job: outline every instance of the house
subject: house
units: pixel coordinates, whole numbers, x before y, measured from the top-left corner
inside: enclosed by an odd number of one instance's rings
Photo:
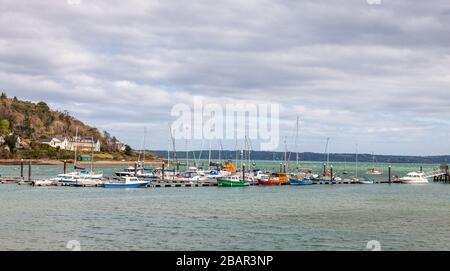
[[[114,150],[114,151],[118,151],[122,152],[125,151],[126,147],[127,146],[123,143],[117,140],[116,140],[112,142],[112,146]]]
[[[22,141],[20,137],[18,136],[16,140],[15,147],[17,149],[21,149],[22,147]]]
[[[57,136],[59,137],[55,137],[46,139],[40,139],[39,141],[44,144],[47,144],[55,148],[59,148],[63,150],[67,150],[69,146],[69,140],[67,137]]]
[[[101,144],[99,140],[95,140],[91,138],[83,138],[79,137],[77,138],[73,137],[68,139],[68,148],[66,149],[73,151],[77,150],[80,151],[89,151],[100,152],[101,146]]]
[[[0,136],[0,146],[1,146],[5,144],[5,139],[1,134]]]

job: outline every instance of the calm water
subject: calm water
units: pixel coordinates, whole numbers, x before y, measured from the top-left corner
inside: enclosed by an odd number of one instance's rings
[[[64,250],[68,240],[79,240],[82,250],[365,250],[368,240],[379,240],[383,250],[450,250],[450,185],[430,183],[422,186],[394,184],[291,187],[201,188],[157,188],[126,190],[111,190],[100,188],[71,188],[55,187],[41,188],[13,185],[0,185],[0,250]],[[61,167],[40,167],[32,169],[36,177],[60,172]],[[417,169],[417,165],[395,165],[395,171],[400,172]],[[15,167],[0,167],[1,175],[12,175],[17,172]],[[102,168],[106,173],[113,172],[115,168]]]

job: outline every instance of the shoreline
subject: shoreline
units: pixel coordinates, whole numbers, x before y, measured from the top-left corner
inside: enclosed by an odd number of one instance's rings
[[[21,165],[21,163],[27,164],[30,162],[34,165],[63,165],[65,161],[61,160],[54,160],[40,159],[32,160],[34,159],[29,160],[13,159],[4,159],[0,161],[0,165]],[[131,166],[135,164],[135,161],[116,161],[100,160],[98,161],[94,161],[94,166]],[[151,160],[144,163],[147,165],[159,165],[163,163],[163,160]],[[78,162],[77,165],[90,165],[92,162]],[[68,160],[66,164],[73,164],[73,160]]]

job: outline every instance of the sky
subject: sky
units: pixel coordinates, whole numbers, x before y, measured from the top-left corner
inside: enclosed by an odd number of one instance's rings
[[[330,152],[355,152],[357,144],[359,152],[382,154],[426,155],[450,154],[450,2],[446,0],[423,1],[393,0],[231,0],[217,1],[131,0],[127,1],[109,0],[0,0],[0,90],[21,99],[46,102],[54,109],[65,110],[86,123],[109,132],[135,148],[142,147],[143,130],[147,128],[146,149],[167,149],[169,134],[168,124],[174,121],[171,111],[175,104],[193,104],[194,97],[202,97],[205,101],[223,104],[237,103],[248,104],[275,103],[280,105],[280,142],[285,136],[289,150],[324,152],[327,138],[331,138]],[[191,140],[187,149],[198,149],[210,144],[202,140]],[[294,144],[297,115],[301,118],[299,143]],[[223,149],[235,149],[236,140],[224,140]],[[178,151],[185,149],[185,141],[176,142]],[[218,141],[212,141],[212,148],[218,148]],[[280,143],[278,150],[284,150],[284,144]]]

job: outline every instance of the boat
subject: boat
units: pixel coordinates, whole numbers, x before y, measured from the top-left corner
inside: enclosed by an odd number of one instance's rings
[[[194,184],[199,182],[203,182],[207,180],[207,177],[203,176],[201,176],[198,172],[194,171],[189,171],[182,174],[178,174],[174,179],[171,179],[176,182],[181,182],[190,184]]]
[[[82,170],[80,171],[76,171],[65,174],[58,174],[56,178],[50,179],[53,181],[57,181],[63,184],[64,185],[75,185],[81,181],[84,180],[95,180],[100,181],[103,177],[103,173],[87,171],[86,170]]]
[[[271,179],[270,176],[265,174],[266,175],[261,175],[257,181],[258,185],[265,186],[274,186],[281,185],[280,181],[278,180]]]
[[[272,173],[269,179],[272,182],[279,182],[281,186],[282,185],[285,185],[290,183],[290,182],[289,178],[286,173],[280,172],[278,173]]]
[[[233,175],[223,178],[218,178],[217,181],[218,185],[224,187],[241,187],[248,186],[248,183],[245,183],[243,179],[241,179],[241,176],[237,175]]]
[[[119,172],[115,172],[115,175],[119,177],[124,177],[131,176],[141,178],[155,178],[155,175],[152,173],[145,173],[144,168],[142,165],[138,165],[138,167],[136,168],[132,166],[129,167]]]
[[[55,181],[47,179],[48,180],[33,180],[32,183],[33,186],[50,186],[54,184],[55,182]]]
[[[375,168],[369,168],[367,172],[368,175],[376,176],[383,175],[383,172],[380,171]]]
[[[146,187],[149,183],[149,181],[143,180],[136,177],[133,177],[129,176],[127,177],[122,177],[118,179],[113,179],[115,180],[105,182],[104,185],[105,188],[137,188]]]
[[[423,172],[417,173],[419,172],[410,172],[412,173],[408,173],[407,176],[403,177],[399,179],[400,182],[406,184],[428,184],[429,182],[424,173]]]
[[[312,185],[313,183],[311,179],[309,178],[302,178],[298,176],[294,176],[290,178],[290,184],[293,185]]]
[[[378,171],[375,167],[375,156],[373,152],[372,155],[373,157],[372,168],[369,168],[367,172],[367,175],[378,176],[383,175],[383,172],[379,170]]]
[[[357,178],[356,183],[361,184],[374,184],[374,181],[367,178],[363,178],[365,179],[358,179]]]

